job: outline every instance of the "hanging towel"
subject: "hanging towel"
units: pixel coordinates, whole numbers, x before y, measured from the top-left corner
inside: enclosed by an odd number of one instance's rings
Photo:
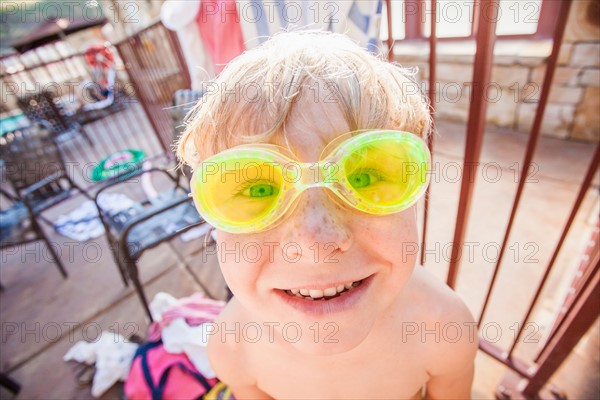
[[[240,24],[240,18],[237,11],[235,0],[202,0],[200,4],[200,11],[197,16],[196,21],[203,41],[206,48],[212,59],[215,72],[217,75],[222,71],[226,64],[245,50],[244,40]]]
[[[205,48],[205,46],[200,35],[199,27],[196,22],[197,16],[200,10],[200,0],[166,0],[161,7],[161,20],[165,27],[176,32],[185,58],[191,79],[191,88],[199,91],[202,87],[202,82],[210,80],[216,75],[213,69],[213,63]]]
[[[340,1],[336,3],[340,8],[339,13],[345,18],[333,18],[331,22],[331,31],[346,34],[371,52],[376,53],[380,52],[380,42],[379,38],[383,0],[373,1],[356,0],[352,1]]]
[[[346,34],[368,50],[377,53],[379,49],[379,35],[383,0],[354,0],[350,1],[310,0],[237,0],[238,10],[241,17],[241,26],[245,41],[246,48],[250,49],[266,41],[271,36],[281,30],[296,30],[300,29],[325,30]]]

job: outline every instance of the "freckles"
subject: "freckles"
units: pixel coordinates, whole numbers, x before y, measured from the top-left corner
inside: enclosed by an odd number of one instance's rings
[[[323,227],[332,226],[334,227],[336,225],[335,223],[328,214],[322,217],[320,225],[319,223],[315,228],[315,233],[318,234],[322,232]]]

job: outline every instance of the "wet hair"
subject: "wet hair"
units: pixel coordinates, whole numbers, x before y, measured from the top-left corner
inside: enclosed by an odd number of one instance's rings
[[[352,131],[363,129],[395,129],[407,131],[424,138],[429,134],[430,124],[429,105],[414,79],[414,72],[389,62],[367,51],[345,35],[321,31],[280,32],[261,45],[245,52],[230,62],[216,79],[204,84],[205,94],[186,118],[186,128],[177,145],[178,159],[194,167],[208,157],[236,145],[285,139],[286,122],[295,115],[302,115],[302,98],[313,95],[316,101],[335,103]]]

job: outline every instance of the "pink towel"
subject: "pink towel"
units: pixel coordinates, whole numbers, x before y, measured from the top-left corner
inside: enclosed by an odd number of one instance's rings
[[[202,294],[197,293],[189,297],[179,299],[177,305],[170,309],[162,313],[162,317],[161,321],[152,323],[149,329],[148,340],[153,341],[160,340],[162,329],[167,326],[175,319],[184,317],[188,325],[192,327],[201,325],[202,323],[214,321],[226,304],[222,301],[214,300],[207,298]]]
[[[196,21],[198,25],[201,36],[207,50],[210,54],[217,75],[222,71],[226,64],[245,50],[244,42],[235,0],[202,0]]]

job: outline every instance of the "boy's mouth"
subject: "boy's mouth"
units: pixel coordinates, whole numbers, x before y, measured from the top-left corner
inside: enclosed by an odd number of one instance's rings
[[[336,298],[344,295],[360,285],[365,279],[361,280],[342,284],[321,290],[322,289],[305,289],[307,288],[298,289],[284,290],[283,292],[292,297],[297,297],[312,301],[316,300],[319,301],[324,301]]]

